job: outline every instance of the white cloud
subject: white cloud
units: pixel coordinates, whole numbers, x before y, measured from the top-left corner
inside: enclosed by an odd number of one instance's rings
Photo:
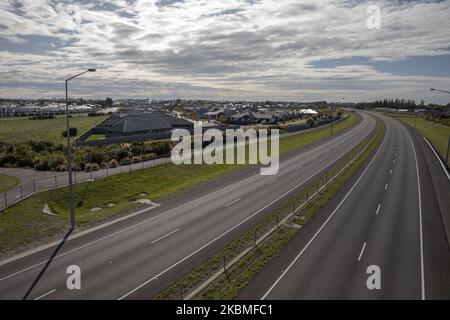
[[[401,96],[414,98],[431,97],[430,93],[423,92],[423,86],[450,87],[450,78],[419,76],[401,76],[380,72],[363,65],[318,69],[311,67],[312,61],[360,56],[376,60],[399,60],[412,56],[450,54],[450,1],[377,1],[249,0],[199,0],[171,1],[144,0],[96,1],[59,1],[29,0],[17,2],[1,0],[0,5],[0,37],[11,42],[7,49],[0,51],[1,94],[12,96],[31,95],[30,85],[45,89],[46,82],[51,84],[48,91],[36,90],[36,95],[61,96],[56,86],[65,76],[85,67],[95,65],[100,71],[82,81],[87,84],[84,95],[131,95],[162,97],[201,97],[208,94],[208,98],[289,99],[329,99],[333,96],[346,96],[357,100]],[[51,37],[65,44],[52,46],[44,53],[14,53],[8,48],[12,45],[18,50],[35,35]],[[374,3],[382,7],[382,26],[380,31],[366,29],[367,6]]]

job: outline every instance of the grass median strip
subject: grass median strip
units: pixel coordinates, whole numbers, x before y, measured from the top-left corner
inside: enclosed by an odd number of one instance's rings
[[[384,124],[379,119],[373,135],[364,141],[308,187],[294,196],[287,202],[272,213],[263,218],[258,224],[226,246],[224,249],[205,261],[186,275],[178,280],[153,299],[183,299],[187,298],[202,299],[233,299],[266,264],[294,237],[301,227],[311,219],[338,191],[351,177],[355,172],[370,156],[379,144],[384,132]],[[244,252],[244,256],[231,266],[228,266],[228,262],[233,260]],[[204,283],[208,284],[202,290],[198,290]],[[255,245],[258,238],[260,242]]]
[[[76,212],[77,225],[87,227],[100,222],[108,218],[133,211],[143,207],[143,205],[137,204],[135,200],[142,198],[158,201],[170,195],[191,189],[205,182],[213,180],[244,167],[243,165],[182,165],[178,166],[167,164],[139,171],[113,176],[87,183],[82,183],[75,186]],[[27,245],[31,245],[36,241],[47,241],[62,233],[66,229],[69,219],[68,187],[35,194],[23,201],[5,210],[0,213],[0,254],[5,255],[12,251]],[[312,131],[286,137],[280,138],[280,152],[285,153],[319,140],[329,135],[330,129],[326,127]],[[355,125],[358,117],[352,113],[348,118],[335,125],[334,129],[335,133],[345,130]],[[56,216],[43,214],[42,209],[46,203]]]

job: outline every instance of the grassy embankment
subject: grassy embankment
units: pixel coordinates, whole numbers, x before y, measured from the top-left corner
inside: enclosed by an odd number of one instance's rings
[[[65,138],[61,135],[66,129],[66,118],[57,116],[53,119],[38,120],[34,120],[22,118],[4,119],[0,120],[0,141],[3,141],[11,143],[16,142],[25,142],[31,140],[40,140],[51,141],[55,143],[65,143]],[[85,115],[73,115],[70,119],[70,126],[78,128],[78,134],[81,134],[102,121],[109,116],[105,116],[89,117]]]
[[[295,215],[284,224],[279,226],[272,234],[227,270],[227,274],[222,274],[197,295],[194,299],[210,299],[227,300],[235,298],[239,291],[247,285],[250,281],[296,234],[299,230],[299,226],[306,224],[340,189],[353,175],[359,167],[367,161],[381,142],[384,131],[384,123],[378,119],[377,127],[374,135],[368,138],[337,164],[314,182],[309,188],[295,195],[271,214],[267,216],[254,227],[230,243],[221,251],[205,261],[185,276],[181,278],[158,295],[155,299],[176,299],[185,298],[188,293],[222,268],[223,264],[223,256],[227,257],[228,261],[247,248],[252,247],[255,235],[262,236],[271,230],[275,224],[292,214],[294,208],[302,207]],[[340,174],[314,197],[311,196],[322,186],[341,170]],[[345,168],[347,164],[367,146],[367,148],[349,165]]]
[[[136,210],[141,207],[133,201],[139,198],[149,198],[153,201],[158,201],[174,193],[184,191],[202,183],[222,176],[245,166],[239,165],[182,165],[178,166],[170,164],[156,167],[97,180],[90,183],[77,184],[74,189],[76,204],[83,200],[82,205],[76,208],[77,224],[84,227],[100,222],[106,218]],[[68,224],[69,216],[68,188],[62,188],[36,194],[8,209],[4,210],[0,216],[0,255],[25,245],[36,241],[44,241],[62,232]],[[280,139],[280,152],[284,153],[329,136],[330,128],[322,128],[313,131]],[[352,114],[333,129],[335,133],[342,131],[354,125],[357,120],[356,115]],[[43,206],[47,203],[56,216],[49,216],[41,213]],[[99,211],[91,212],[91,208],[103,208]],[[114,206],[108,207],[112,202]],[[144,192],[145,196],[141,196]]]
[[[0,193],[5,192],[13,188],[18,185],[20,181],[16,177],[0,173]]]
[[[448,140],[450,135],[450,127],[431,121],[426,120],[422,118],[418,117],[417,119],[416,126],[417,130],[430,141],[430,142],[440,155],[442,159],[445,159],[447,147]],[[384,113],[384,114],[393,118],[401,121],[407,124],[412,127],[414,127],[415,117],[411,115],[402,114],[394,113]],[[450,166],[450,158],[448,164],[446,165]]]

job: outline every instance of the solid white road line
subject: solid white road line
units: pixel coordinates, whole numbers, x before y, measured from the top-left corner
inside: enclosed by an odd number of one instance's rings
[[[179,231],[181,229],[179,228],[178,228],[174,230],[165,235],[162,236],[152,241],[151,240],[151,244],[153,244],[173,234]]]
[[[51,294],[57,290],[55,289],[51,290],[51,291],[44,294],[34,299],[35,300],[39,300]]]
[[[391,168],[389,174],[391,175],[392,174],[392,170]]]
[[[396,161],[394,158],[393,162],[395,165],[395,161]]]
[[[423,234],[422,211],[421,189],[420,184],[420,177],[416,152],[411,136],[407,130],[402,126],[402,128],[406,131],[411,143],[415,160],[417,180],[418,195],[419,209],[419,225],[420,229],[419,233],[420,241],[420,256],[421,262],[420,260],[421,266],[421,288],[422,300],[426,299],[425,290],[424,269],[423,238]]]
[[[231,206],[233,204],[241,200],[243,198],[239,198],[225,205],[225,207]]]
[[[378,215],[381,207],[381,204],[379,204],[376,211],[376,215]]]
[[[450,181],[450,176],[443,163],[443,162],[437,153],[428,140],[424,136],[423,138],[428,145],[431,149],[438,160],[448,180]]]
[[[359,177],[355,183],[338,205],[330,215],[316,232],[313,236],[301,251],[277,279],[263,296],[260,300],[264,300],[278,284],[281,280],[293,266],[303,254],[319,234],[332,218],[354,189],[370,167],[374,161],[376,159],[386,140],[388,135],[387,131],[382,143],[378,149],[376,153],[366,168]]]
[[[386,182],[385,187],[384,189],[387,190],[388,186],[388,182],[387,184]]]
[[[270,185],[278,181],[280,179],[277,178],[272,180],[267,184]]]
[[[365,241],[358,257],[358,261],[360,261],[362,257],[367,244]]]

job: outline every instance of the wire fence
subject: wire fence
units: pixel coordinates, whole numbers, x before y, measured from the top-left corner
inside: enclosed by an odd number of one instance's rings
[[[1,211],[23,200],[36,193],[44,191],[51,190],[68,186],[69,177],[68,176],[68,172],[61,172],[49,177],[34,179],[6,192],[0,194],[0,211]],[[143,170],[149,168],[160,165],[165,165],[171,163],[170,157],[164,157],[141,162],[124,165],[113,168],[106,168],[88,171],[72,171],[73,184],[86,182],[104,178],[109,176],[129,173],[133,171]]]

